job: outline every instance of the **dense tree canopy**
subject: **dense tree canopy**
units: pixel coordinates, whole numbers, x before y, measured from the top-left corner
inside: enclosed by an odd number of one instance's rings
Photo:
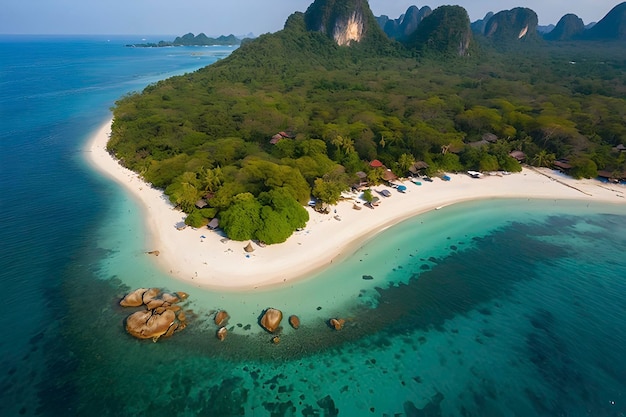
[[[626,141],[626,46],[600,43],[519,44],[514,51],[500,51],[478,36],[471,57],[423,55],[394,41],[375,38],[366,45],[339,47],[323,34],[306,31],[301,13],[289,18],[284,30],[245,43],[230,56],[204,69],[149,85],[142,93],[128,95],[117,101],[109,149],[123,164],[166,192],[172,202],[190,214],[187,223],[200,226],[216,215],[228,236],[237,240],[256,239],[271,243],[284,241],[295,229],[306,224],[306,211],[301,207],[313,196],[327,203],[336,203],[342,190],[359,181],[354,173],[364,171],[373,184],[382,181],[382,170],[368,166],[376,158],[403,177],[415,161],[426,161],[430,174],[438,171],[485,170],[520,170],[519,163],[509,155],[512,150],[524,151],[527,163],[548,167],[556,159],[570,159],[576,176],[595,176],[598,170],[626,172],[626,156],[613,148]],[[206,201],[206,208],[195,207],[198,200]],[[483,144],[486,133],[496,139]]]

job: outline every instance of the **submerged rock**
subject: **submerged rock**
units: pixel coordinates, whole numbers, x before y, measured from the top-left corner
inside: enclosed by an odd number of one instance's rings
[[[279,326],[282,320],[283,316],[282,311],[272,308],[268,308],[263,315],[260,321],[261,326],[271,333],[275,332]]]
[[[220,310],[215,314],[214,321],[217,326],[221,326],[226,323],[229,318],[229,316],[227,312],[223,310]]]
[[[187,293],[183,292],[176,292],[175,294],[181,301],[186,299],[190,296]]]
[[[298,329],[300,325],[300,319],[295,315],[291,315],[288,320],[289,320],[290,325],[295,329]]]
[[[221,341],[225,340],[225,339],[227,335],[228,331],[226,327],[220,327],[217,332],[216,334],[217,338]]]
[[[345,321],[344,319],[340,319],[332,318],[334,319],[330,319],[329,323],[331,327],[338,331],[342,329],[345,323]]]

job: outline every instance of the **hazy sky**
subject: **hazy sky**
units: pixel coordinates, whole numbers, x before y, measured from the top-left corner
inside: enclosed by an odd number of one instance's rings
[[[190,32],[197,34],[203,32],[210,36],[233,33],[239,35],[251,32],[257,35],[282,29],[286,18],[295,11],[305,11],[313,0],[155,0],[3,0],[0,15],[0,34],[147,34],[178,35]],[[376,16],[384,14],[392,18],[398,18],[411,4],[420,7],[427,5],[433,9],[443,4],[458,4],[467,10],[472,21],[482,18],[489,11],[497,12],[517,7],[529,7],[537,13],[540,25],[556,24],[563,15],[574,12],[586,23],[601,20],[620,0],[484,0],[430,1],[423,4],[408,0],[370,0],[370,6]]]

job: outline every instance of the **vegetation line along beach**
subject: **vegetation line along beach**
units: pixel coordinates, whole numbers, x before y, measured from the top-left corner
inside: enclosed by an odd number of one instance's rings
[[[426,211],[456,203],[478,199],[515,198],[575,199],[624,204],[624,198],[612,190],[605,188],[596,180],[576,180],[562,176],[555,181],[555,173],[547,169],[525,169],[520,173],[501,176],[486,176],[476,180],[465,174],[451,175],[451,181],[446,181],[436,178],[432,183],[426,182],[419,186],[407,180],[397,182],[407,186],[405,194],[384,185],[372,187],[379,191],[388,190],[392,196],[384,198],[376,209],[354,209],[354,204],[363,205],[358,193],[334,206],[329,214],[321,214],[308,207],[310,218],[305,228],[297,232],[284,243],[262,247],[252,242],[253,252],[244,251],[248,243],[227,239],[218,231],[211,231],[207,227],[176,229],[187,215],[173,206],[162,192],[146,183],[135,173],[125,168],[106,151],[111,121],[100,128],[88,143],[88,155],[95,167],[127,189],[140,203],[143,208],[148,235],[146,242],[146,252],[158,250],[160,255],[153,257],[167,273],[176,278],[189,281],[203,287],[236,290],[247,290],[284,283],[302,277],[328,265],[336,257],[342,255],[354,245],[371,237],[386,227]]]

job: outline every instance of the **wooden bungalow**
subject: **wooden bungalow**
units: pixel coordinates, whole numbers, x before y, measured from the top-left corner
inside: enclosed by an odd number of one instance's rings
[[[377,159],[373,159],[369,164],[370,167],[373,168],[383,168],[385,167],[383,163]]]
[[[365,184],[367,184],[367,175],[364,171],[360,171],[355,173],[356,176],[359,180],[359,184],[357,185],[361,186]]]
[[[426,162],[422,161],[417,161],[413,163],[413,165],[409,168],[409,172],[414,175],[418,175],[424,170],[428,169],[430,167],[429,166]]]
[[[553,162],[553,167],[558,170],[564,173],[567,173],[572,167],[571,163],[570,165],[567,160],[557,160]]]
[[[389,169],[386,169],[383,174],[382,179],[387,182],[391,182],[392,181],[397,180],[398,177]]]
[[[495,143],[498,141],[498,137],[495,134],[491,133],[486,133],[482,135],[482,140],[483,140],[489,143]]]
[[[478,148],[486,146],[490,145],[488,144],[490,143],[486,140],[482,139],[483,140],[468,143],[469,146],[473,148]]]
[[[521,163],[525,161],[526,159],[526,154],[523,152],[519,150],[515,150],[511,152],[508,155],[515,159],[519,162]]]
[[[219,226],[219,220],[218,218],[214,218],[209,222],[207,227],[212,230],[214,230],[218,228]]]
[[[626,172],[620,174],[620,173],[613,172],[604,170],[600,170],[599,172],[598,170],[598,177],[601,179],[611,183],[618,183],[622,181],[626,180]]]

